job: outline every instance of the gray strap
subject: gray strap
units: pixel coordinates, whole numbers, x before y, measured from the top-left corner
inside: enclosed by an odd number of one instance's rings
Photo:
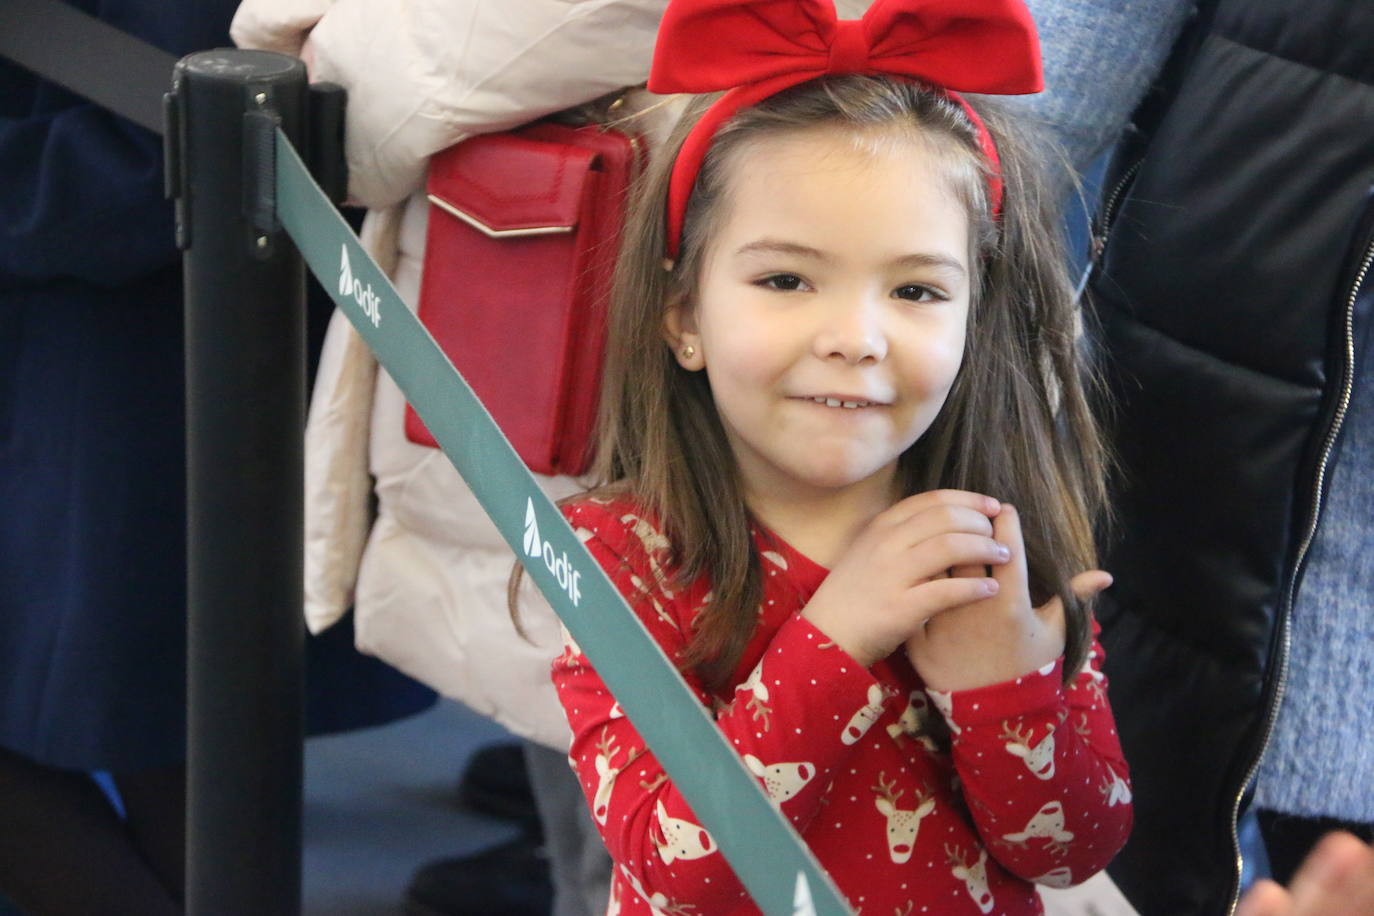
[[[163,94],[168,91],[177,57],[57,0],[0,0],[0,56],[9,58],[42,77],[63,86],[156,133],[163,133]]]

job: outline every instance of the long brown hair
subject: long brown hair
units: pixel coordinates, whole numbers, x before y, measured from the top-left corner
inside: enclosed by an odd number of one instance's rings
[[[985,100],[971,99],[997,143],[1005,186],[1004,205],[996,222],[989,213],[985,162],[967,114],[943,93],[903,81],[861,76],[816,79],[740,112],[718,132],[695,185],[686,216],[680,256],[670,271],[663,262],[666,188],[674,154],[712,97],[695,100],[636,192],[612,294],[610,336],[603,381],[595,478],[599,491],[624,494],[657,519],[673,548],[672,565],[683,583],[708,575],[714,598],[700,613],[683,663],[717,689],[732,675],[756,624],[763,581],[738,471],[704,373],[681,369],[662,337],[667,303],[691,301],[704,251],[718,224],[739,152],[759,137],[830,124],[853,129],[858,137],[892,132],[919,138],[939,154],[970,216],[974,277],[964,362],[943,409],[926,434],[902,456],[899,463],[904,495],[947,486],[981,492],[1016,504],[1022,520],[1033,603],[1058,595],[1065,603],[1067,624],[1066,679],[1082,665],[1090,639],[1089,612],[1068,590],[1070,576],[1095,565],[1094,523],[1105,507],[1105,447],[1084,395],[1088,377],[1076,350],[1073,297],[1066,270],[1058,209],[1036,164],[1042,154]]]

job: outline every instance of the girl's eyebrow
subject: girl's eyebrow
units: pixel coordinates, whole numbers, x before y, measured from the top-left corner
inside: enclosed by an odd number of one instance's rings
[[[965,276],[967,272],[963,264],[957,259],[947,255],[932,253],[914,253],[896,259],[892,262],[894,266],[908,268],[933,268],[956,274],[961,277]]]
[[[736,250],[735,256],[757,253],[774,254],[785,254],[797,256],[826,263],[833,263],[833,257],[817,249],[797,243],[768,238],[764,238],[745,244]]]
[[[824,263],[834,263],[834,257],[818,249],[798,243],[768,238],[764,238],[745,244],[735,251],[736,256],[759,253],[792,255]],[[944,254],[932,253],[913,253],[896,258],[891,262],[892,266],[902,268],[935,268],[955,274],[962,277],[968,273],[962,263],[957,259]]]

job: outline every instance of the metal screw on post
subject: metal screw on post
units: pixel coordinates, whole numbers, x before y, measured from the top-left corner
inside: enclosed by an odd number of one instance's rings
[[[307,91],[305,67],[294,58],[257,51],[218,50],[194,54],[178,62],[168,103],[169,195],[177,199],[178,233],[185,250],[188,474],[188,781],[186,905],[190,915],[296,916],[300,913],[303,689],[303,435],[305,412],[304,272],[300,257],[276,224],[274,140],[277,125],[296,143],[304,131]]]

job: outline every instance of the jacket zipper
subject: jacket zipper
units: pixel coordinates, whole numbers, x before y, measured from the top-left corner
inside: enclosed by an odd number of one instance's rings
[[[1315,481],[1312,508],[1280,612],[1280,646],[1275,690],[1267,710],[1261,743],[1233,802],[1231,814],[1231,840],[1236,863],[1227,914],[1233,916],[1238,904],[1243,862],[1238,834],[1240,808],[1247,788],[1253,781],[1271,738],[1286,689],[1291,638],[1291,613],[1296,594],[1296,583],[1317,530],[1321,509],[1322,493],[1330,457],[1344,421],[1351,397],[1354,373],[1353,316],[1356,300],[1374,261],[1374,242],[1369,242],[1347,299],[1344,328],[1345,340],[1345,362],[1341,391],[1335,414],[1324,441]]]
[[[1116,211],[1127,189],[1134,178],[1143,161],[1143,157],[1136,159],[1122,175],[1107,198],[1092,245],[1092,261],[1097,261],[1105,248],[1106,242],[1116,215]]]

